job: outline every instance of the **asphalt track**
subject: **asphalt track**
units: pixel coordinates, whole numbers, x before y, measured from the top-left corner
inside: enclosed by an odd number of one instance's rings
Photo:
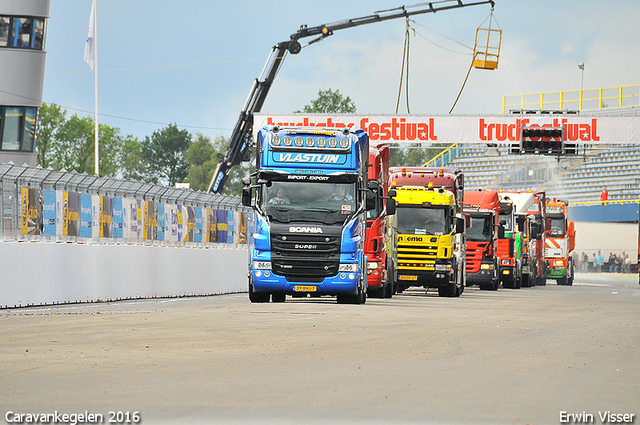
[[[439,298],[436,293],[412,290],[389,299],[369,299],[365,305],[338,305],[333,298],[290,299],[283,304],[250,304],[247,294],[0,310],[0,401],[3,422],[27,421],[27,414],[69,414],[97,415],[84,423],[121,423],[169,424],[560,424],[571,414],[593,415],[592,423],[603,423],[598,415],[606,412],[633,415],[633,423],[640,423],[640,288],[637,275],[578,274],[573,287],[556,286],[552,280],[547,286],[490,292],[468,287],[459,299]]]

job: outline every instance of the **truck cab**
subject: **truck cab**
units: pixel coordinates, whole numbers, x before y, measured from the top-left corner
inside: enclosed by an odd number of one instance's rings
[[[503,234],[505,230],[499,225],[500,199],[497,191],[464,191],[464,214],[470,217],[470,224],[466,230],[466,260],[467,286],[477,284],[481,290],[497,290],[500,283],[498,260],[497,252],[499,236]]]
[[[368,285],[367,296],[374,298],[391,298],[394,292],[395,271],[391,257],[387,253],[386,247],[388,243],[388,216],[393,215],[395,203],[386,201],[388,192],[389,172],[389,147],[382,144],[370,145],[369,152],[368,185],[370,206],[367,212],[367,231],[364,251],[367,259],[367,281]]]
[[[463,174],[458,168],[395,167],[390,169],[391,190],[389,194],[397,204],[390,228],[393,234],[391,250],[397,274],[396,288],[398,292],[403,292],[407,287],[418,286],[429,288],[437,288],[440,297],[459,297],[464,290],[466,274],[465,267],[465,221],[462,214]]]
[[[554,198],[551,200],[547,200],[545,207],[546,212],[545,249],[545,258],[547,262],[547,278],[555,279],[559,285],[573,285],[575,268],[572,253],[575,248],[575,233],[574,222],[568,220],[568,213],[567,202]]]
[[[500,197],[500,225],[504,227],[504,237],[499,238],[498,245],[498,252],[500,273],[500,280],[504,288],[520,289],[522,282],[522,235],[518,228],[518,223],[516,219],[516,206],[510,196],[510,194],[499,191]]]
[[[339,303],[363,304],[366,300],[367,282],[367,267],[364,247],[366,228],[368,153],[368,136],[363,130],[309,128],[301,127],[265,127],[258,132],[256,171],[243,189],[243,204],[254,206],[253,241],[250,247],[249,280],[249,297],[251,302],[283,302],[288,294],[295,297],[331,295],[336,296]]]

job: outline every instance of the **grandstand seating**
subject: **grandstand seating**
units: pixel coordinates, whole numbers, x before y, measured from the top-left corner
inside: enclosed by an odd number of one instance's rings
[[[446,165],[461,168],[465,174],[466,190],[487,190],[496,189],[525,190],[531,189],[545,190],[548,196],[561,198],[569,202],[598,202],[603,187],[607,187],[610,201],[640,200],[640,146],[636,145],[613,146],[605,149],[601,147],[587,151],[582,155],[558,159],[557,157],[532,155],[510,155],[507,149],[500,149],[501,155],[497,157],[487,157],[483,150],[479,150],[468,144]]]

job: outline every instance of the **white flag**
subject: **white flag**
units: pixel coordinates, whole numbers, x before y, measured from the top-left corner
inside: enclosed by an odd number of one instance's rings
[[[92,3],[91,12],[85,48],[84,55],[84,61],[89,65],[92,70],[94,69],[94,48],[95,44],[94,39],[95,17],[96,0],[93,0]]]

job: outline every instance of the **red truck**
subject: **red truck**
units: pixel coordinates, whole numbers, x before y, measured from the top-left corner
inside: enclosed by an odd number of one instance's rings
[[[463,200],[464,206],[464,214],[470,217],[470,225],[466,230],[466,260],[467,286],[477,284],[481,290],[497,290],[500,283],[499,269],[497,252],[500,229],[504,229],[499,225],[500,198],[497,191],[465,191]]]
[[[389,147],[382,144],[371,144],[369,150],[368,186],[370,194],[368,202],[375,203],[375,207],[367,211],[367,227],[364,253],[367,259],[367,270],[368,296],[374,298],[391,298],[394,292],[395,269],[386,249],[388,234],[388,222],[387,217],[391,211],[387,209],[385,199],[388,191],[389,171]]]

